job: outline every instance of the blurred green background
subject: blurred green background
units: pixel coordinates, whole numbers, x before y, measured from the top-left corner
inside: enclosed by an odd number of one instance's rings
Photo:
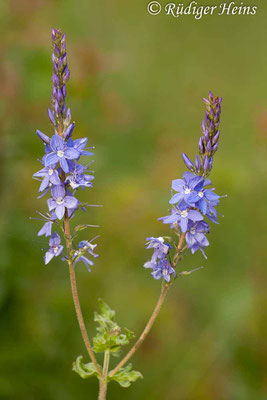
[[[267,50],[267,5],[259,1],[256,16],[208,16],[198,21],[189,16],[177,19],[164,15],[152,16],[146,11],[147,1],[0,0],[0,8],[1,166],[0,262],[1,266],[0,295],[1,317],[0,400],[51,400],[96,399],[98,387],[96,379],[84,380],[71,371],[72,361],[80,354],[87,358],[73,309],[67,268],[58,258],[44,268],[42,257],[48,241],[36,235],[42,223],[28,220],[38,210],[46,210],[45,199],[37,200],[38,183],[30,177],[40,167],[37,158],[41,156],[43,148],[35,133],[36,128],[52,135],[45,108],[49,106],[51,87],[51,27],[60,27],[66,34],[71,81],[68,86],[68,101],[76,125],[75,136],[89,136],[89,143],[96,146],[94,160],[95,188],[82,192],[81,197],[93,204],[102,204],[103,208],[91,208],[86,215],[80,215],[76,221],[101,225],[80,237],[90,238],[99,233],[98,258],[90,275],[82,264],[76,269],[82,305],[90,336],[94,335],[93,312],[100,296],[116,310],[118,322],[139,334],[151,313],[161,287],[141,265],[152,255],[144,247],[145,237],[168,234],[168,228],[156,220],[167,213],[171,179],[180,177],[184,169],[180,156],[182,151],[193,157],[196,151],[204,110],[201,98],[211,90],[223,99],[220,148],[216,156],[212,178],[218,193],[229,195],[220,202],[221,224],[212,226],[207,262],[201,255],[189,256],[183,261],[182,270],[204,265],[203,270],[175,282],[149,338],[132,359],[135,368],[143,373],[144,378],[125,390],[116,383],[109,384],[108,399],[199,400],[266,400],[267,325],[266,320],[266,224]]]

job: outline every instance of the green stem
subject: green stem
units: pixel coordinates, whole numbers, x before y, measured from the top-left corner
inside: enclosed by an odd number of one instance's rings
[[[107,381],[108,370],[110,357],[110,351],[108,350],[105,351],[104,359],[103,370],[102,375],[100,380],[99,389],[99,395],[98,400],[104,400],[106,399],[107,387],[108,382]]]

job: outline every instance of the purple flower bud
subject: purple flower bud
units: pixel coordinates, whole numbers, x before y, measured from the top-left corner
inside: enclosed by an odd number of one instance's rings
[[[212,148],[212,154],[214,155],[218,148],[218,141]]]
[[[67,54],[65,53],[62,58],[62,62],[64,66],[66,65],[67,61]]]
[[[219,137],[220,135],[220,131],[218,131],[214,137],[213,136],[212,143],[213,145],[218,142]]]
[[[208,168],[209,163],[209,159],[207,155],[206,155],[204,159],[203,167],[204,171],[205,174]]]
[[[55,114],[58,116],[60,113],[60,108],[57,100],[55,100],[54,106]]]
[[[214,121],[215,123],[219,121],[220,119],[220,112],[217,111],[216,115],[215,116]]]
[[[55,87],[53,87],[52,90],[52,98],[56,98],[57,94],[57,91]]]
[[[57,58],[53,52],[52,54],[52,62],[56,64],[57,62]]]
[[[57,100],[60,105],[63,101],[63,97],[62,93],[60,89],[58,89],[57,92]]]
[[[214,130],[214,124],[212,120],[209,125],[209,132],[213,132]]]
[[[66,86],[67,85],[63,84],[62,89],[61,88],[63,96],[66,97],[67,95]]]
[[[54,48],[54,49],[57,55],[59,56],[60,54],[60,52],[57,46],[56,45],[55,43]]]
[[[203,132],[206,144],[210,139],[209,138],[209,134],[207,129],[206,128]]]
[[[71,136],[75,126],[75,125],[74,121],[73,123],[69,125],[69,126],[64,133],[64,139],[67,141]]]
[[[50,143],[50,138],[39,130],[36,130],[36,132],[40,139],[45,143],[49,145]]]
[[[202,135],[199,140],[198,149],[199,149],[199,153],[202,154],[203,154],[204,149],[203,146],[203,140]]]
[[[59,79],[56,74],[53,74],[52,78],[52,82],[55,87],[59,87]]]
[[[69,107],[66,114],[66,118],[70,123],[71,117],[71,111]]]
[[[207,144],[206,148],[209,155],[211,154],[211,142],[210,139],[207,143]]]
[[[56,123],[53,112],[52,112],[50,108],[47,109],[49,118],[53,125],[57,124]]]
[[[202,122],[202,128],[203,134],[206,129],[205,121],[203,119]]]
[[[66,104],[64,103],[61,109],[62,114],[65,114],[66,110]]]
[[[193,170],[194,170],[194,164],[192,162],[185,153],[182,153],[182,157],[184,162],[188,169]]]
[[[208,168],[210,172],[211,171],[213,163],[213,159],[212,156],[209,160]]]
[[[199,172],[201,163],[200,162],[199,156],[197,155],[196,154],[195,161],[195,167],[197,171],[198,172]]]
[[[63,80],[65,84],[69,79],[70,77],[70,72],[68,68],[67,70],[63,76]]]

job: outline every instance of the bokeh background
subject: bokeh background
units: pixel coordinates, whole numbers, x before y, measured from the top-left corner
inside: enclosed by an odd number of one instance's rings
[[[189,16],[176,19],[164,15],[152,16],[147,13],[146,1],[38,0],[1,0],[0,5],[1,168],[0,263],[1,268],[0,287],[1,324],[0,335],[0,400],[61,400],[96,399],[98,387],[96,379],[83,380],[71,370],[72,361],[80,354],[87,358],[73,309],[67,268],[58,258],[44,268],[42,257],[48,241],[36,236],[42,222],[28,220],[38,210],[45,210],[45,199],[37,200],[38,183],[30,178],[39,167],[38,159],[44,150],[34,131],[38,129],[52,135],[45,108],[49,106],[51,87],[51,47],[50,36],[52,25],[66,32],[71,80],[68,86],[68,101],[76,125],[75,136],[89,136],[89,144],[96,146],[94,160],[95,188],[82,192],[81,198],[104,208],[91,208],[86,215],[80,215],[77,221],[101,225],[80,237],[90,238],[98,234],[98,258],[90,275],[82,264],[76,269],[82,305],[90,336],[94,334],[93,314],[100,296],[116,310],[118,322],[139,334],[151,313],[161,287],[142,266],[152,253],[144,249],[145,237],[168,234],[168,228],[156,220],[167,213],[171,179],[180,177],[184,169],[180,155],[182,151],[194,157],[205,109],[201,99],[210,89],[223,99],[220,148],[216,155],[212,177],[218,193],[229,195],[220,202],[221,224],[212,226],[207,262],[201,255],[187,256],[180,268],[187,269],[203,265],[204,269],[175,282],[150,336],[132,360],[135,368],[145,376],[126,390],[111,382],[108,391],[108,399],[199,400],[266,400],[267,327],[266,322],[266,209],[267,65],[267,5],[259,1],[256,16],[208,16],[198,21]]]

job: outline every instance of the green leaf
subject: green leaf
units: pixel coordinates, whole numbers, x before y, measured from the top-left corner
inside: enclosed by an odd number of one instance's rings
[[[83,356],[78,356],[75,362],[73,363],[72,370],[79,374],[81,378],[85,379],[90,377],[95,376],[100,377],[98,373],[95,368],[94,364],[92,362],[90,363],[84,364],[82,361]]]
[[[93,338],[94,350],[96,352],[104,352],[108,350],[115,356],[117,356],[121,346],[128,344],[130,339],[134,338],[134,333],[127,329],[125,329],[123,333],[118,325],[114,320],[115,315],[115,311],[110,308],[102,299],[99,299],[100,313],[95,312],[94,319],[99,325],[97,328],[97,335]]]
[[[115,311],[110,308],[102,299],[98,299],[100,310],[101,313],[104,318],[109,320],[113,320],[115,316]]]
[[[143,377],[141,373],[137,371],[133,370],[131,370],[132,368],[132,364],[128,364],[127,366],[122,368],[112,377],[108,377],[108,381],[114,380],[118,382],[122,387],[128,387],[134,382],[138,379],[140,378],[142,379]]]

